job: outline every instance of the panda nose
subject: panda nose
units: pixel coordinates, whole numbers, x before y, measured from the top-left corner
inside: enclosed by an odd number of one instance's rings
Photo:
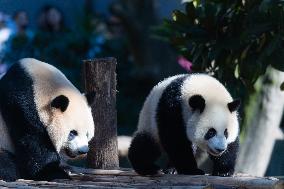
[[[80,154],[86,154],[86,152],[80,151],[77,152]]]
[[[83,147],[79,150],[78,151],[79,154],[86,154],[89,150],[88,146],[84,146],[86,147]]]
[[[220,153],[225,151],[225,149],[215,148],[216,151]]]

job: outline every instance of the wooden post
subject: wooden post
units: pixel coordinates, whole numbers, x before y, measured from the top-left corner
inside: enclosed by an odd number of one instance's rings
[[[92,109],[93,117],[95,125],[95,130],[94,137],[90,143],[90,148],[89,152],[87,156],[87,162],[89,167],[99,169],[117,169],[119,166],[118,156],[117,139],[116,97],[116,58],[99,58],[101,59],[85,60],[83,70],[84,76],[84,84],[86,93],[91,92],[96,92],[94,104],[92,105]]]

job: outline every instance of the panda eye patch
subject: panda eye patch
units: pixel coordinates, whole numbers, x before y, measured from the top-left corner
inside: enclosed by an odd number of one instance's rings
[[[74,130],[70,131],[68,138],[69,141],[73,140],[75,137],[76,136],[78,135],[78,132]]]
[[[210,128],[207,132],[205,136],[204,135],[205,140],[208,140],[216,135],[217,132],[216,131],[214,128]]]
[[[225,128],[224,135],[227,139],[228,137],[228,130],[226,129]]]

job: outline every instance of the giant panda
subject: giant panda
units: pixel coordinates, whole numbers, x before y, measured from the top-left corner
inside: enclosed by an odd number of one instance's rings
[[[239,143],[238,137],[239,131],[238,115],[237,110],[240,104],[240,100],[233,100],[231,96],[224,86],[217,79],[205,74],[187,74],[170,77],[166,79],[155,86],[147,97],[139,116],[138,128],[134,136],[129,149],[128,157],[135,171],[142,175],[153,175],[159,173],[160,166],[156,163],[166,154],[169,164],[174,167],[178,174],[201,175],[205,172],[198,168],[195,155],[196,149],[200,149],[207,152],[213,162],[213,175],[224,176],[229,176],[233,174]]]
[[[41,180],[68,179],[69,175],[60,167],[61,154],[66,154],[70,157],[74,157],[88,152],[88,143],[94,135],[94,124],[90,107],[94,94],[82,95],[58,69],[51,65],[31,58],[25,58],[14,64],[0,80],[0,179],[11,181],[21,178],[26,179]]]

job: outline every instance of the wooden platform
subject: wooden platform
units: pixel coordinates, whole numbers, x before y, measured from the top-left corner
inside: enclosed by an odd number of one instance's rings
[[[278,179],[274,177],[264,178],[241,175],[237,175],[233,177],[198,176],[176,175],[163,175],[151,177],[145,177],[139,176],[130,170],[125,171],[119,170],[102,170],[84,169],[76,168],[71,171],[73,171],[72,176],[73,180],[59,180],[55,182],[50,182],[40,181],[40,182],[25,180],[19,180],[16,182],[8,182],[0,181],[0,187],[17,188],[104,188],[102,189],[111,188],[167,188],[180,189],[184,188],[195,189],[216,189],[214,188],[227,189],[284,189],[284,183],[282,179]]]

